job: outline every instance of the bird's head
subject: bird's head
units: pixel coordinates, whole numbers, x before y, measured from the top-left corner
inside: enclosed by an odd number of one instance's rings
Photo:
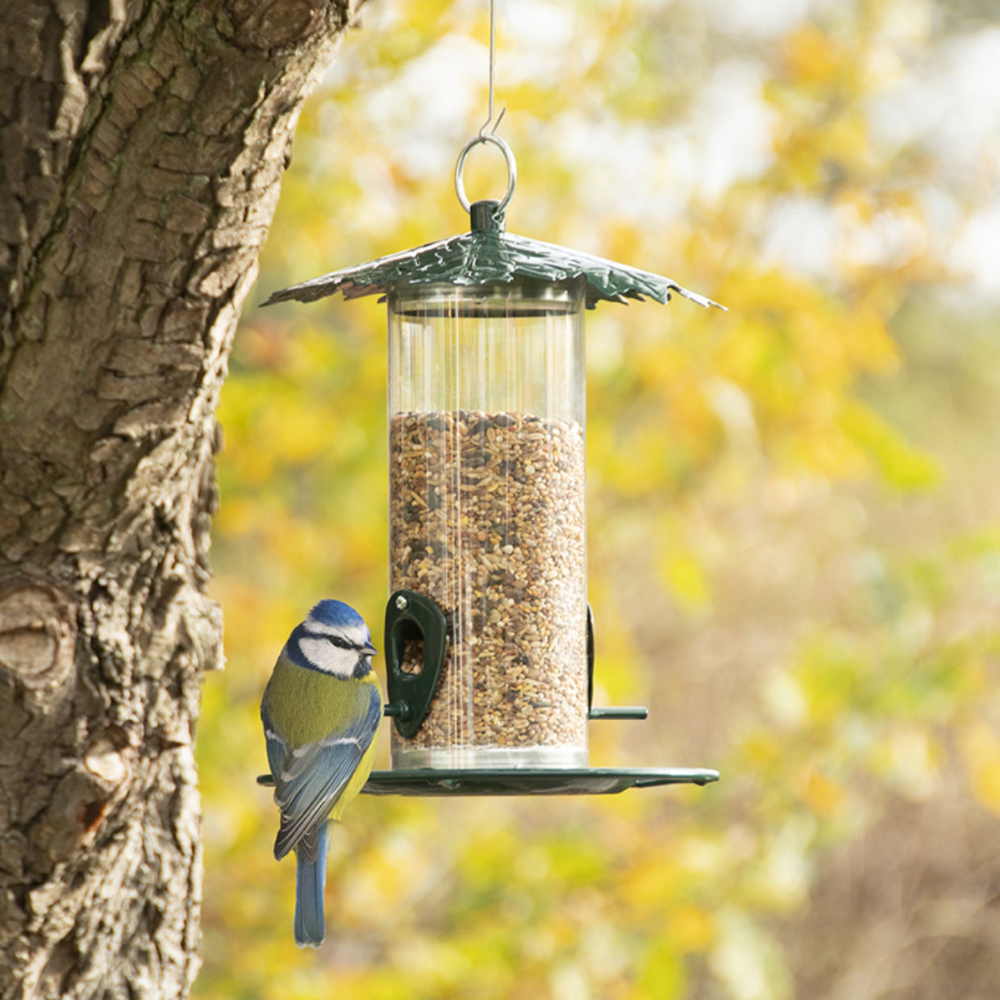
[[[370,632],[362,617],[350,606],[340,601],[328,599],[316,603],[302,623],[293,631],[286,648],[290,659],[299,665],[343,678],[363,677],[371,670],[370,658],[378,651],[372,646]]]

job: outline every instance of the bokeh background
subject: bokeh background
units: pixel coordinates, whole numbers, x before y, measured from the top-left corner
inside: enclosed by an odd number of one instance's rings
[[[719,785],[553,800],[358,799],[334,835],[327,894],[328,945],[299,953],[291,937],[295,865],[272,860],[275,807],[253,778],[266,767],[256,705],[286,633],[322,595],[350,600],[380,632],[387,587],[384,309],[373,300],[245,310],[223,399],[214,592],[225,612],[228,670],[206,679],[198,746],[204,802],[204,967],[194,993],[199,1000],[361,998],[368,1000],[787,1000],[986,1000],[1000,989],[1000,79],[1000,15],[993,0],[500,0],[496,95],[521,173],[507,228],[666,274],[728,305],[726,314],[685,303],[602,306],[588,317],[588,482],[590,593],[597,623],[597,704],[648,704],[650,721],[591,725],[593,765],[718,767]],[[255,294],[468,229],[450,181],[456,154],[486,116],[488,0],[377,0],[304,112]],[[503,163],[488,150],[473,155],[466,178],[473,198],[503,192]]]

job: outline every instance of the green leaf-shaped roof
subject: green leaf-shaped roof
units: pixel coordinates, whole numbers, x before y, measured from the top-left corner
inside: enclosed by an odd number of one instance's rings
[[[388,287],[398,284],[450,283],[456,285],[507,284],[519,278],[555,282],[583,277],[586,282],[586,305],[592,309],[599,301],[654,300],[665,304],[674,292],[707,308],[719,304],[683,287],[671,279],[563,247],[507,233],[492,227],[476,228],[469,232],[324,275],[271,294],[264,306],[288,300],[308,302],[341,292],[348,299],[374,294],[384,295]]]

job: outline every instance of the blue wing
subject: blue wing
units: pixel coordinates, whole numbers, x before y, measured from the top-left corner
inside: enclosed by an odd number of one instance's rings
[[[275,780],[275,801],[281,813],[281,824],[274,848],[275,857],[279,860],[298,845],[308,861],[314,860],[318,845],[318,833],[370,745],[378,728],[382,713],[382,701],[377,687],[372,685],[367,711],[358,714],[345,731],[331,734],[320,741],[293,748],[276,734],[265,709],[262,713],[267,740],[268,761]]]

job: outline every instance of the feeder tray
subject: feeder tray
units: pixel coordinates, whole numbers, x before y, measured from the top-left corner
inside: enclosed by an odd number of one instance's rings
[[[362,791],[371,795],[450,796],[581,795],[617,794],[628,789],[687,783],[703,785],[719,780],[718,771],[703,769],[663,768],[617,769],[611,768],[508,770],[466,769],[428,769],[408,771],[374,771]]]
[[[631,788],[645,788],[686,783],[702,786],[719,780],[718,771],[708,769],[664,768],[617,769],[605,768],[528,770],[522,769],[491,770],[483,769],[427,769],[405,771],[384,770],[372,772],[361,792],[369,795],[438,796],[520,796],[617,794]],[[259,785],[273,786],[273,779],[269,774],[258,777]]]

